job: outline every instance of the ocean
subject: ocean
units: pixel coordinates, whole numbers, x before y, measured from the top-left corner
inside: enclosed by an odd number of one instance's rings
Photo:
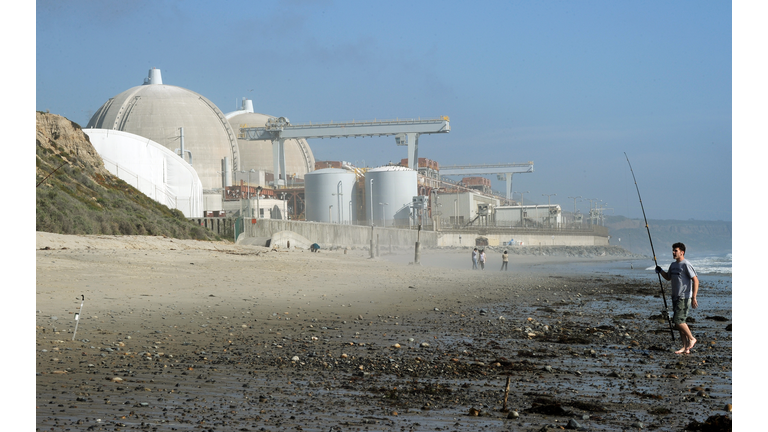
[[[658,283],[658,278],[654,270],[655,266],[651,257],[642,259],[633,259],[598,262],[582,262],[563,264],[543,264],[535,266],[537,271],[542,271],[556,273],[567,273],[587,275],[618,275],[631,278],[652,280]],[[732,286],[732,253],[727,252],[697,256],[687,258],[696,271],[701,284],[707,283],[727,289],[730,293]],[[673,260],[670,254],[657,256],[658,264],[666,270]]]

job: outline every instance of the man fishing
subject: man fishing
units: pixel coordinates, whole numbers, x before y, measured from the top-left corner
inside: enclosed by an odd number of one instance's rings
[[[684,347],[674,353],[679,354],[689,354],[691,350],[697,342],[686,323],[686,319],[691,307],[698,308],[697,297],[699,285],[699,281],[694,269],[685,258],[686,246],[679,242],[672,245],[672,254],[675,261],[671,263],[668,270],[664,271],[658,264],[655,269],[656,273],[661,275],[666,281],[671,281],[672,289],[671,293],[674,313],[672,321],[679,332],[684,345]]]

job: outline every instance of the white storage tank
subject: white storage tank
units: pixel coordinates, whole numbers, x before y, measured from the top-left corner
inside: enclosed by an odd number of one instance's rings
[[[410,207],[414,196],[418,195],[417,182],[417,171],[401,166],[385,166],[368,170],[365,175],[366,207],[366,216],[369,224],[372,223],[377,226],[410,226]]]
[[[352,211],[357,207],[356,190],[356,177],[354,173],[343,169],[328,168],[314,171],[305,174],[305,217],[307,221],[338,223],[350,224],[354,217]]]

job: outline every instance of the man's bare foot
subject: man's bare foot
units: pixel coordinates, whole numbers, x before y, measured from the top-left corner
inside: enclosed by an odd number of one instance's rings
[[[676,353],[674,354],[682,354],[686,352],[687,350],[688,349],[684,347],[679,350],[674,352]]]
[[[690,340],[690,344],[687,348],[687,352],[688,351],[693,348],[697,341],[698,340],[694,338]]]

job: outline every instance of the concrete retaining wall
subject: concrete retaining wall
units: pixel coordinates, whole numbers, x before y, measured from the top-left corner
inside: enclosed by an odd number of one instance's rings
[[[318,243],[322,248],[339,247],[369,247],[373,233],[374,245],[384,247],[413,247],[418,237],[421,247],[442,247],[475,246],[478,238],[486,238],[488,246],[499,246],[512,240],[518,245],[522,242],[522,246],[608,246],[608,230],[604,227],[580,230],[546,229],[487,229],[440,231],[420,231],[408,229],[374,227],[372,232],[371,226],[344,225],[315,222],[261,219],[254,223],[249,219],[245,219],[245,231],[238,242],[249,240],[249,244],[266,243],[266,239],[272,239],[272,245],[286,247],[289,240],[292,246],[304,247],[305,243]],[[291,242],[291,232],[299,235]]]
[[[283,231],[291,231],[324,248],[337,247],[370,247],[372,228],[368,226],[344,225],[315,222],[260,219],[254,224],[250,219],[245,219],[245,237],[254,238],[272,238],[273,234]],[[422,247],[435,247],[438,243],[438,233],[431,231],[422,231],[403,229],[374,227],[373,232],[374,244],[384,246],[402,246],[413,247],[418,238]],[[279,244],[289,240],[289,236],[281,235],[279,239],[274,237],[274,244],[284,248],[287,244]],[[291,242],[292,247],[295,242]]]
[[[547,231],[534,233],[530,232],[517,232],[485,234],[479,234],[476,232],[441,232],[438,241],[438,246],[475,246],[477,238],[486,238],[489,246],[498,246],[514,240],[516,244],[524,246],[603,246],[609,245],[608,237],[591,233],[557,232],[548,232]]]

